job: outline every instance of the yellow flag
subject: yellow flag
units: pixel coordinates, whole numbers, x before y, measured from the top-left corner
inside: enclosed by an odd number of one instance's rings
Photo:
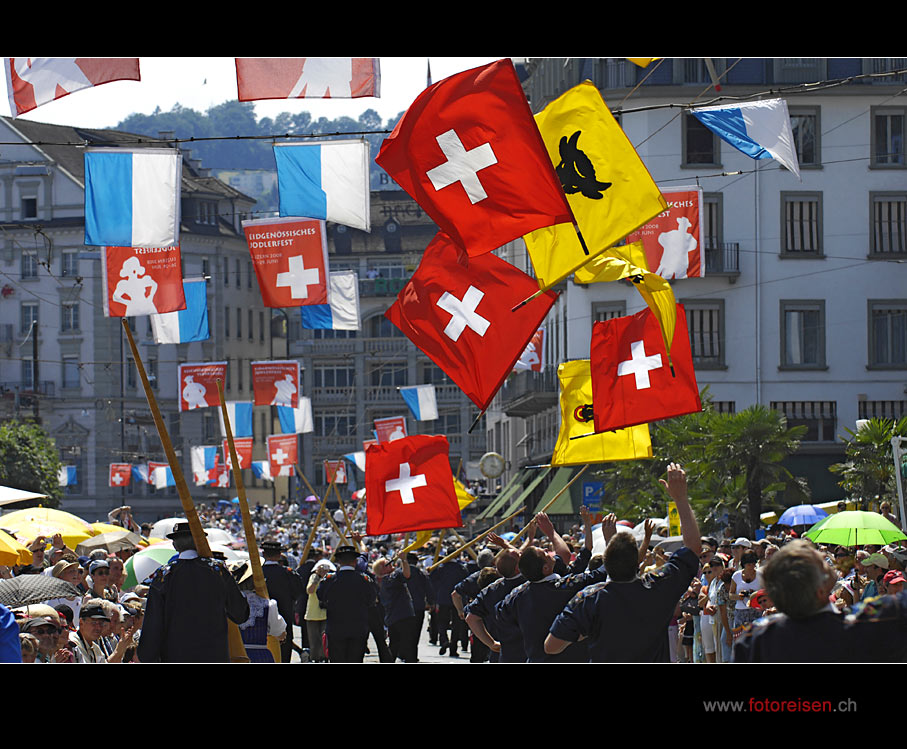
[[[647,262],[642,242],[634,242],[627,245],[611,248],[590,261],[574,273],[576,283],[586,284],[613,281],[630,278],[659,323],[669,358],[676,324],[676,302],[672,287],[664,278],[647,270]]]
[[[429,540],[434,532],[433,530],[417,531],[415,540],[410,544],[401,550],[400,554],[405,554],[409,552],[423,547]]]
[[[667,208],[667,204],[632,145],[611,114],[595,85],[589,80],[568,91],[535,116],[543,140],[565,192],[577,225],[563,224],[543,228],[526,235],[524,239],[541,289],[545,290],[558,283],[574,271]],[[581,232],[588,254],[583,248],[577,235],[576,228]]]
[[[476,499],[476,496],[468,492],[464,484],[455,478],[454,481],[454,485],[460,511],[462,510],[470,504]]]
[[[661,58],[656,57],[654,58],[624,58],[640,67],[644,68],[648,66],[652,62]]]
[[[551,461],[552,465],[560,466],[648,458],[653,456],[648,423],[628,428],[575,439],[569,438],[595,431],[591,411],[592,403],[591,360],[575,360],[562,363],[557,369],[560,382],[561,428]],[[579,421],[585,417],[588,421]]]

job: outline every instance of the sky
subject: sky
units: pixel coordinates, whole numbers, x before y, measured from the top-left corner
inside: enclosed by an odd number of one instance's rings
[[[140,57],[141,81],[118,81],[79,91],[24,114],[22,119],[53,124],[93,128],[112,128],[132,113],[151,114],[157,106],[166,113],[176,104],[202,112],[215,105],[238,98],[234,58],[154,58]],[[257,119],[273,117],[282,112],[309,111],[314,119],[347,116],[356,118],[367,109],[375,109],[385,121],[405,110],[425,87],[429,61],[433,83],[461,71],[492,62],[501,57],[381,57],[381,97],[350,99],[303,99],[254,102]],[[10,116],[8,92],[0,106],[0,113]],[[4,91],[8,85],[3,75]]]

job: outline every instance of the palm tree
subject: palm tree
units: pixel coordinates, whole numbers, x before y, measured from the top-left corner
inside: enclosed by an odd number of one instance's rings
[[[838,483],[851,497],[860,498],[861,509],[866,510],[870,501],[888,499],[892,501],[896,500],[895,469],[891,448],[891,437],[896,436],[907,436],[907,416],[898,420],[873,418],[862,424],[856,432],[845,429],[849,436],[845,450],[847,461],[829,466],[830,471],[843,477]]]
[[[785,417],[780,413],[761,405],[756,405],[736,414],[716,414],[712,421],[710,440],[705,449],[701,469],[705,477],[741,511],[745,533],[751,533],[759,524],[765,498],[782,490],[790,490],[801,495],[805,487],[780,463],[798,449],[801,439],[807,431],[805,426],[788,427]]]

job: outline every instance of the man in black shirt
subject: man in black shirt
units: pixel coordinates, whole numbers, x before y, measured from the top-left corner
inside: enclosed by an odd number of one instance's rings
[[[289,663],[292,656],[294,615],[295,601],[305,596],[306,585],[297,573],[281,563],[281,553],[285,550],[278,541],[267,540],[260,543],[263,559],[262,570],[266,583],[269,596],[277,602],[278,612],[287,624],[287,636],[280,646],[282,663]]]
[[[341,546],[336,549],[335,558],[339,566],[336,572],[328,575],[318,586],[317,595],[322,607],[327,610],[326,631],[328,646],[329,662],[363,662],[369,630],[369,613],[377,604],[377,589],[373,580],[355,567],[359,558],[359,552],[354,546]]]

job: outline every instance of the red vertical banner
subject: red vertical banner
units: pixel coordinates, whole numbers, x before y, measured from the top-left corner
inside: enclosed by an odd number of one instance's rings
[[[406,420],[405,416],[397,416],[393,417],[374,419],[375,432],[379,443],[383,443],[393,441],[407,436]]]
[[[293,472],[293,467],[297,462],[297,434],[289,435],[272,435],[267,438],[268,456],[270,463],[271,477],[284,476],[291,476]]]
[[[328,484],[332,482],[336,484],[347,484],[346,466],[345,461],[341,460],[332,461],[330,460],[324,460],[325,482]]]
[[[240,470],[250,468],[252,463],[253,445],[253,437],[245,437],[241,438],[234,438],[234,444],[239,462],[239,466]],[[224,460],[228,470],[232,470],[232,463],[228,440],[224,439],[222,445]]]
[[[225,381],[226,376],[227,362],[217,362],[215,363],[204,363],[180,364],[178,368],[178,389],[180,401],[180,411],[192,410],[199,407],[219,406],[219,397],[216,380]]]
[[[650,271],[654,272],[667,280],[705,276],[705,258],[701,225],[702,192],[698,187],[672,190],[663,190],[662,194],[668,202],[668,208],[627,238],[628,242],[642,241]]]
[[[299,404],[300,376],[300,366],[297,360],[286,360],[284,361],[255,361],[251,363],[254,398],[254,406],[266,405],[286,406],[297,408]]]
[[[301,218],[277,218],[242,222],[265,307],[275,308],[296,307],[307,305],[324,305],[329,303],[328,262],[325,222],[321,220]]]
[[[183,285],[180,248],[176,246],[157,248],[105,247],[103,253],[102,271],[104,291],[104,315],[112,317],[127,317],[172,312],[186,309]]]

